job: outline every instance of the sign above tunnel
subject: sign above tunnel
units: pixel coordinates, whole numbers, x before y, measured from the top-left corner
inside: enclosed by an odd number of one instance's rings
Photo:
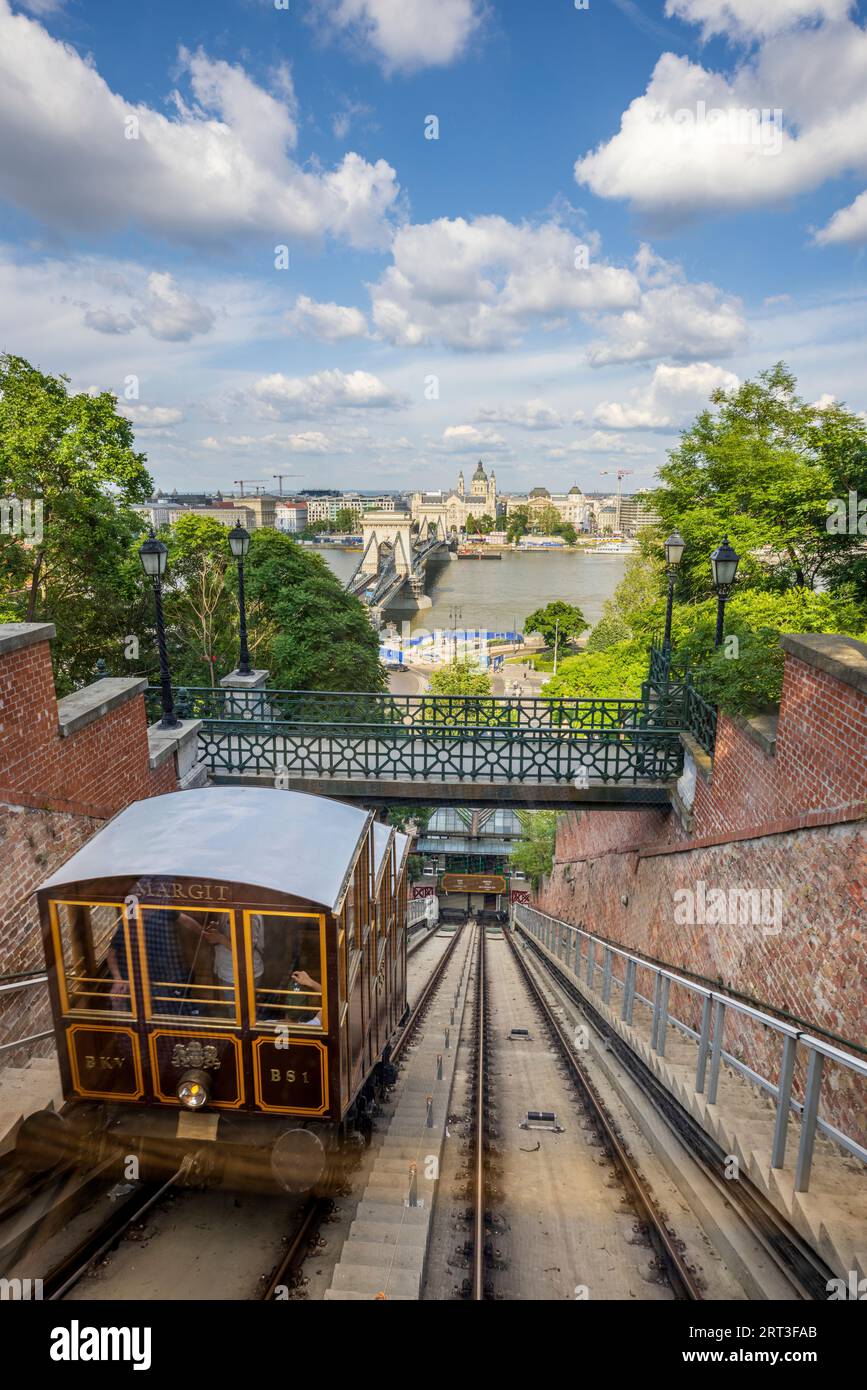
[[[442,879],[442,890],[447,893],[456,892],[499,894],[506,893],[506,878],[502,875],[466,874],[444,873]]]

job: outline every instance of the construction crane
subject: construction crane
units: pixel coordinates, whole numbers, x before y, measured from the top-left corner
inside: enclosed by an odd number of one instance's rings
[[[277,474],[271,475],[278,481],[279,491],[279,496],[282,497],[283,493],[282,485],[284,478],[301,477],[301,474],[291,473],[293,474]]]
[[[244,489],[245,485],[252,486],[260,484],[265,487],[266,483],[266,480],[251,480],[234,480],[235,485],[240,487],[240,495],[242,499],[244,496]]]
[[[621,487],[623,477],[633,474],[634,470],[622,469],[616,469],[616,475],[617,479],[616,528],[617,532],[621,532]],[[602,470],[599,476],[609,476],[613,470]]]

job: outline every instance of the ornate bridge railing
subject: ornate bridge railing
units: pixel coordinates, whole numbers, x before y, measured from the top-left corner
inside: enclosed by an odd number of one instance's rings
[[[298,777],[404,781],[501,783],[570,783],[586,787],[593,782],[617,783],[664,782],[678,775],[682,766],[682,750],[677,729],[594,730],[580,732],[568,727],[543,728],[426,724],[273,722],[248,725],[242,720],[206,720],[199,736],[199,751],[213,772]]]
[[[615,699],[414,695],[396,695],[385,693],[319,692],[267,689],[253,691],[203,687],[176,689],[177,710],[185,717],[262,723],[291,722],[319,725],[381,725],[411,728],[462,728],[468,726],[490,729],[575,731],[620,733],[634,729],[678,729],[680,720],[669,715],[680,714],[682,701],[647,703],[640,699]],[[159,717],[159,687],[148,687],[147,698],[149,716]]]
[[[650,649],[648,681],[644,684],[644,697],[646,704],[654,706],[660,721],[679,727],[693,736],[706,753],[713,755],[717,728],[717,709],[701,695],[697,688],[687,662],[679,661],[676,654],[665,650],[663,644],[655,640]]]

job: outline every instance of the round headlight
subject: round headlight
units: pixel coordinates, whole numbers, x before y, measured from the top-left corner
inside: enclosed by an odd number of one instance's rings
[[[181,1104],[190,1109],[198,1109],[207,1104],[210,1098],[210,1077],[203,1071],[193,1070],[185,1073],[181,1078],[178,1084],[176,1093]]]

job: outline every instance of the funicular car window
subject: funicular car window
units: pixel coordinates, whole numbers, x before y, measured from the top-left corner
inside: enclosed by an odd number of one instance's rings
[[[140,903],[136,915],[140,957],[148,1016],[241,1022],[238,1008],[236,958],[233,928],[233,915],[230,911],[190,907],[171,907]]]
[[[54,901],[50,903],[52,928],[58,965],[63,1012],[92,1011],[130,1015],[134,1014],[134,1002],[129,983],[130,940],[126,911],[122,903],[94,903],[82,901]]]
[[[257,1025],[286,1026],[293,1029],[327,1029],[326,1002],[324,987],[326,963],[325,959],[324,918],[310,914],[287,912],[258,913],[247,911],[244,915],[244,934],[246,943],[251,996],[250,1005],[251,1017]],[[255,962],[256,933],[261,932],[260,963]]]

